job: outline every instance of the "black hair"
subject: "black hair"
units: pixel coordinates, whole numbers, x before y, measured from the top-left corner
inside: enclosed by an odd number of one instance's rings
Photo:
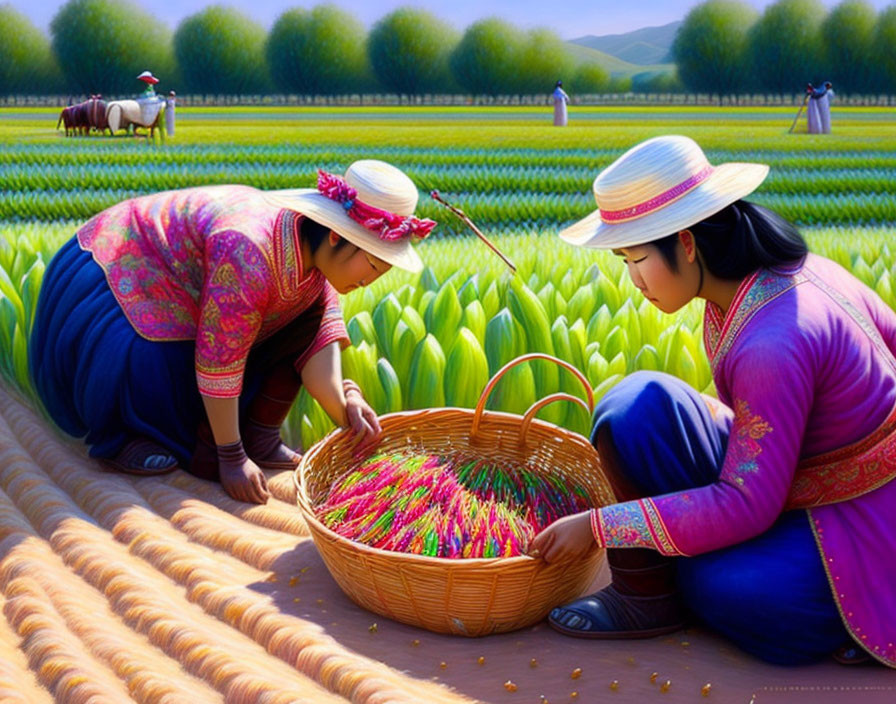
[[[331,228],[321,224],[306,216],[302,220],[300,227],[302,238],[308,243],[312,253],[316,252],[319,247],[324,241],[329,234]],[[337,252],[349,243],[345,238],[341,237],[333,248]]]
[[[776,213],[764,207],[743,200],[739,200],[687,229],[694,235],[696,246],[708,270],[718,278],[732,280],[741,279],[758,269],[792,265],[802,260],[808,253],[808,247],[802,235],[794,225]],[[658,248],[672,271],[677,272],[676,249],[679,240],[677,232],[651,243]]]

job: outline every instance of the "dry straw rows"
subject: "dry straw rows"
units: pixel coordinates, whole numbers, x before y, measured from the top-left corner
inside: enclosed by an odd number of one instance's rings
[[[248,507],[229,500],[219,488],[180,473],[155,479],[135,479],[101,472],[78,448],[50,431],[45,421],[0,388],[0,582],[4,619],[0,619],[0,699],[4,702],[140,702],[170,704],[193,702],[367,702],[458,702],[466,699],[436,684],[415,679],[345,648],[315,621],[298,616],[299,604],[281,597],[303,574],[294,557],[302,546],[311,548],[306,528],[293,507],[288,475],[271,477],[276,498],[268,505]]]

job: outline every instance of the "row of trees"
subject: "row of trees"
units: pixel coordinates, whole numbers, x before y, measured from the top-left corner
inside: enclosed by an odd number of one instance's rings
[[[671,92],[687,89],[699,93],[794,92],[807,80],[832,80],[843,92],[893,92],[896,88],[896,4],[877,15],[865,0],[845,0],[828,14],[818,0],[778,0],[761,15],[740,0],[708,0],[689,12],[672,48],[679,74],[639,75],[632,79],[611,78],[598,63],[576,64],[562,39],[545,28],[525,32],[495,17],[477,21],[462,34],[426,11],[405,7],[384,16],[368,33],[357,19],[334,5],[289,9],[280,16],[269,32],[231,6],[213,5],[183,20],[173,34],[159,21],[125,0],[69,0],[52,20],[50,40],[9,5],[0,6],[0,94],[74,92],[119,95],[136,91],[134,76],[148,68],[163,80],[162,87],[197,94],[263,94],[272,92],[325,95],[383,92],[405,94],[466,92],[481,95],[546,93],[560,77],[573,93],[622,92],[628,90]]]
[[[552,31],[540,28],[527,33],[495,17],[476,22],[462,34],[426,11],[408,7],[399,9],[382,18],[369,32],[350,14],[333,5],[290,9],[282,14],[269,32],[232,7],[216,4],[184,19],[173,34],[152,16],[124,0],[69,0],[52,19],[49,41],[10,5],[0,6],[0,94],[58,92],[121,94],[135,91],[134,76],[147,68],[179,91],[204,94],[260,94],[274,92],[331,95],[353,92],[410,94],[456,92],[495,94],[532,94],[550,91],[560,76],[577,92],[599,92],[628,88],[628,84],[614,84],[600,64],[575,65],[563,41]]]
[[[896,4],[878,13],[864,0],[844,0],[829,12],[816,0],[781,0],[767,7],[761,16],[748,4],[735,0],[708,0],[689,11],[676,37],[673,50],[680,80],[689,91],[729,95],[759,91],[792,92],[809,80],[816,84],[829,79],[838,91],[863,94],[896,91]]]

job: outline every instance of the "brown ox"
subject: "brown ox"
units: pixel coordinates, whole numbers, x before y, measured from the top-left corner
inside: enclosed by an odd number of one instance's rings
[[[106,113],[106,104],[101,95],[94,95],[88,102],[88,121],[91,129],[104,133],[109,128]]]
[[[71,106],[64,107],[61,112],[56,127],[58,131],[60,124],[64,124],[65,134],[68,137],[74,130],[74,119],[72,109],[75,106],[69,105]]]
[[[99,95],[92,95],[89,100],[65,107],[61,112],[56,128],[58,131],[60,124],[64,124],[66,136],[81,134],[86,135],[92,130],[103,132],[109,127],[106,117],[106,104]]]

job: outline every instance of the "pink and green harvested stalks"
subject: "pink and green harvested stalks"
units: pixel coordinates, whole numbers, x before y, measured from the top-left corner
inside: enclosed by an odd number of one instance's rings
[[[542,529],[560,517],[590,508],[590,498],[581,486],[568,484],[557,475],[543,475],[524,468],[509,468],[474,459],[448,459],[430,455],[393,453],[373,456],[335,480],[327,499],[315,510],[323,523],[339,535],[379,549],[446,558],[490,558],[526,555],[530,540]]]

